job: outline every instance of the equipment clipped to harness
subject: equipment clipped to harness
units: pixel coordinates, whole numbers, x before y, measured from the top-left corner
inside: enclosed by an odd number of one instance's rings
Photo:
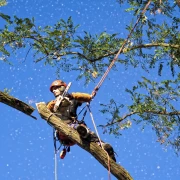
[[[66,155],[66,149],[65,148],[61,151],[60,156],[60,158],[63,159],[64,159],[64,158]]]
[[[85,121],[84,120],[87,113],[87,105],[82,108],[81,111],[78,113],[78,115],[77,115],[77,119],[79,115],[84,111],[83,116],[81,120],[78,120],[78,124],[83,124],[86,125]],[[85,108],[86,108],[86,109]],[[84,110],[85,110],[85,111]]]
[[[70,146],[64,146],[63,150],[60,152],[60,159],[64,159],[65,155],[66,157],[66,152],[70,152]]]

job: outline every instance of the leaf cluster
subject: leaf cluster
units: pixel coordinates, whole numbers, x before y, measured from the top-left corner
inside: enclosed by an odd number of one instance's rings
[[[34,52],[34,58],[36,58],[35,63],[43,59],[46,59],[46,63],[52,63],[52,59],[60,60],[61,56],[70,48],[72,47],[71,42],[77,26],[74,27],[71,17],[66,21],[62,19],[58,22],[52,27],[50,26],[46,26],[42,28],[41,26],[36,26],[34,23],[34,18],[31,19],[27,18],[22,19],[15,16],[13,21],[8,15],[0,14],[0,15],[7,23],[4,28],[0,30],[1,34],[0,35],[0,41],[2,45],[0,50],[5,60],[9,57],[12,52],[16,52],[19,49],[23,47],[29,48],[28,53],[31,48]]]
[[[7,5],[7,1],[5,0],[0,0],[0,7],[3,6]]]

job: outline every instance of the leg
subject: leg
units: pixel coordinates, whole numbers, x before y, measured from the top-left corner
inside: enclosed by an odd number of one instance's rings
[[[109,157],[111,157],[116,163],[115,153],[113,148],[110,144],[106,143],[102,143],[103,149],[108,153]]]
[[[82,124],[72,123],[73,124],[69,124],[69,126],[76,130],[77,130],[77,131],[79,134],[81,138],[87,138],[88,137],[90,132],[88,128],[87,129],[86,125]]]
[[[78,132],[82,138],[86,138],[90,139],[91,142],[95,142],[99,145],[101,146],[101,145],[98,138],[96,134],[88,129],[85,125],[79,125],[78,127],[77,125],[77,130]],[[101,140],[102,146],[102,147],[115,162],[116,162],[115,154],[114,151],[113,147],[109,144],[102,141]]]
[[[79,124],[81,125],[78,125],[76,129],[78,133],[79,133],[82,138],[87,138],[89,136],[90,132],[88,128],[83,124]]]

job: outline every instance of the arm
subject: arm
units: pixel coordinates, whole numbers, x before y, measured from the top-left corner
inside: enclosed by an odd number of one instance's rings
[[[88,102],[91,101],[92,97],[90,94],[77,92],[78,93],[72,93],[71,96],[78,101],[82,103],[84,102]]]

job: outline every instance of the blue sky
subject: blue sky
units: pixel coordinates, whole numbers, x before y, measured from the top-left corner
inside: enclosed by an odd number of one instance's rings
[[[36,110],[33,115],[39,119],[35,120],[16,110],[0,103],[0,107],[1,111],[0,116],[1,121],[0,144],[0,179],[7,180],[54,180],[54,151],[52,133],[52,128],[44,121],[40,117]],[[0,8],[0,12],[10,15],[15,15],[19,17],[34,17],[37,24],[42,26],[55,24],[61,18],[66,19],[71,15],[75,24],[81,24],[77,32],[82,35],[84,30],[94,34],[104,31],[111,33],[119,32],[122,37],[127,35],[125,28],[126,23],[130,22],[132,15],[124,13],[124,6],[120,6],[115,0],[101,0],[97,1],[93,0],[80,1],[71,0],[67,1],[63,0],[28,0],[9,0],[8,5]],[[171,148],[165,148],[156,142],[156,136],[149,126],[142,132],[141,127],[133,124],[129,130],[122,131],[122,135],[118,139],[111,135],[103,134],[101,129],[98,129],[102,140],[112,144],[117,154],[117,162],[127,170],[135,180],[178,180],[180,175],[180,161]],[[10,60],[14,63],[13,67],[0,61],[1,68],[0,73],[0,89],[2,92],[4,88],[12,89],[10,94],[15,97],[35,107],[35,103],[40,102],[47,102],[54,98],[49,91],[49,87],[51,83],[56,77],[55,69],[49,66],[46,66],[41,62],[37,64],[33,63],[33,58],[30,54],[27,59],[23,62],[26,52],[25,50],[21,50],[18,54],[11,56]],[[125,88],[135,85],[135,81],[142,75],[146,75],[141,69],[130,69],[127,71],[122,67],[118,67],[118,71],[111,71],[102,86],[97,95],[90,105],[97,125],[105,122],[106,117],[99,113],[100,103],[108,103],[111,98],[115,97],[118,102],[128,104],[130,101],[129,97],[125,96]],[[84,179],[91,180],[103,180],[108,179],[108,173],[106,169],[88,153],[77,146],[73,146],[70,152],[63,161],[58,158],[58,174],[59,180],[66,180],[71,179],[80,180]],[[72,82],[70,92],[84,92],[91,93],[96,84],[98,83],[99,79],[85,87],[83,81],[76,81],[76,73],[72,72],[66,73],[60,72],[61,79],[67,82]],[[94,129],[89,115],[87,115],[86,122],[91,129]],[[112,180],[117,179],[111,176]],[[146,74],[148,77],[153,76]]]

